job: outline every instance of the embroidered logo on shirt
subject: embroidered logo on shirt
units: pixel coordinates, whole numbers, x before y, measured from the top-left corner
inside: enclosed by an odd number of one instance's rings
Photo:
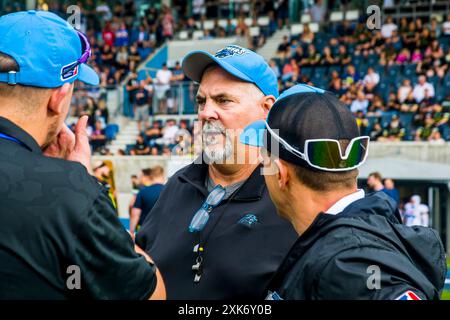
[[[253,214],[246,214],[245,216],[241,218],[238,222],[238,224],[242,224],[248,227],[252,227],[254,224],[258,222],[258,221],[257,217]]]
[[[277,292],[273,292],[269,291],[267,297],[266,296],[265,300],[283,300]]]
[[[397,298],[394,300],[423,300],[419,297],[413,292],[409,290],[408,290]]]

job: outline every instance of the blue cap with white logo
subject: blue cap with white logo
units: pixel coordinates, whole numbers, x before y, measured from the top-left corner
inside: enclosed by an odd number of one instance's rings
[[[79,80],[87,84],[94,85],[99,85],[99,78],[96,72],[86,64],[90,54],[90,47],[85,36],[78,32],[67,22],[53,13],[42,11],[30,11],[13,13],[0,17],[0,53],[10,56],[17,62],[20,70],[16,72],[0,73],[0,81],[12,85],[16,84],[46,88],[55,88]]]
[[[279,94],[277,77],[262,56],[248,49],[234,45],[230,45],[220,50],[213,55],[205,51],[195,51],[188,54],[183,60],[182,66],[183,70],[188,77],[194,81],[200,82],[203,74],[207,67],[216,64],[232,75],[244,81],[253,83],[266,95],[273,95],[276,99]]]

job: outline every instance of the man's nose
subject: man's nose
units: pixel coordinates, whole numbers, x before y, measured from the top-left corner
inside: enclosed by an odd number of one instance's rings
[[[201,121],[205,121],[218,120],[219,118],[219,116],[216,109],[211,102],[206,102],[203,108],[204,109],[199,110],[199,120]]]

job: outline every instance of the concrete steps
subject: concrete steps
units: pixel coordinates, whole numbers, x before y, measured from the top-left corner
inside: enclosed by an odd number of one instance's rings
[[[266,40],[266,42],[257,52],[262,56],[268,61],[276,56],[277,49],[282,40],[285,35],[289,36],[291,34],[290,33],[289,29],[285,27],[285,28],[276,31],[271,37]]]

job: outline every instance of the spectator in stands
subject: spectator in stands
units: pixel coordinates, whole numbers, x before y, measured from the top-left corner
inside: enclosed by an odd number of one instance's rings
[[[288,47],[290,47],[290,44],[288,36],[284,35],[283,38],[282,42],[278,47],[277,52],[277,56],[282,59],[283,59],[287,58],[286,53],[287,55]]]
[[[357,94],[357,99],[353,101],[350,107],[350,109],[353,113],[357,113],[358,111],[362,111],[364,115],[365,113],[366,115],[369,103],[363,91],[361,89]]]
[[[423,58],[423,56],[419,48],[415,48],[413,53],[411,57],[411,63],[418,63],[422,62]]]
[[[115,63],[117,67],[120,72],[120,77],[128,70],[129,62],[129,57],[127,47],[124,46],[119,49],[120,50],[116,53],[115,62]]]
[[[125,47],[129,45],[129,37],[127,27],[123,21],[120,25],[120,26],[116,32],[115,33],[115,46],[120,47]]]
[[[273,59],[272,58],[269,62],[269,65],[272,70],[278,79],[279,77],[280,79],[281,73],[280,75],[280,70],[275,60]]]
[[[350,87],[352,84],[356,84],[360,79],[359,73],[356,69],[354,65],[349,65],[347,68],[346,74],[344,75],[344,79],[343,79],[345,88],[346,87]]]
[[[411,58],[410,52],[408,48],[403,48],[397,56],[395,60],[396,63],[399,64],[405,64],[409,63],[409,62]]]
[[[311,17],[311,20],[312,22],[321,23],[324,21],[327,11],[327,7],[326,6],[323,2],[322,0],[316,0],[314,4],[312,6],[309,12]]]
[[[338,50],[337,60],[336,62],[341,65],[346,65],[350,63],[352,59],[350,54],[347,51],[347,50],[346,46],[342,45],[340,45]]]
[[[95,121],[95,126],[91,133],[89,137],[90,143],[94,152],[98,152],[101,148],[105,146],[107,141],[104,129],[103,128],[103,122],[99,120]]]
[[[135,118],[137,121],[138,131],[141,133],[148,125],[148,121],[150,113],[149,102],[149,94],[146,88],[146,83],[143,79],[139,84],[139,88],[135,92],[135,99],[134,97],[135,105]]]
[[[133,44],[132,46],[131,44],[130,51],[128,56],[129,66],[129,70],[134,71],[132,70],[136,70],[137,67],[140,62],[141,62],[142,58],[138,50],[138,46],[137,44]],[[138,45],[141,46],[143,45]]]
[[[167,108],[168,114],[175,114],[178,112],[179,96],[180,93],[182,89],[181,85],[185,79],[185,76],[180,64],[179,61],[176,61],[174,68],[172,72],[171,82],[173,86],[173,90],[171,90],[171,97],[167,102]],[[172,99],[172,101],[169,100]]]
[[[418,82],[415,86],[413,92],[414,99],[419,103],[426,98],[430,98],[434,97],[435,93],[434,86],[426,81],[426,77],[424,75],[420,75],[422,76],[419,76]]]
[[[397,205],[401,204],[400,203],[400,196],[399,192],[395,187],[395,185],[393,179],[387,178],[384,181],[384,188],[382,191],[384,192],[396,201]]]
[[[367,73],[363,79],[363,83],[365,87],[369,92],[373,92],[373,91],[380,81],[380,77],[378,73],[377,74],[373,68],[374,67],[369,67]]]
[[[373,191],[382,191],[384,188],[384,186],[382,182],[382,177],[380,173],[378,172],[373,172],[371,173],[370,173],[367,180],[367,184],[370,190]]]
[[[394,183],[392,179],[387,179],[385,180],[385,184],[383,184],[383,180],[381,174],[378,172],[373,172],[371,173],[370,173],[367,180],[367,184],[370,190],[375,191],[380,191],[385,193],[389,196],[396,201],[397,205],[400,202],[398,190],[395,189]]]
[[[129,102],[132,108],[133,112],[134,115],[135,113],[135,109],[134,111],[135,103],[135,98],[136,92],[139,88],[140,84],[138,80],[138,76],[136,72],[132,72],[129,77],[129,79],[127,83],[125,88],[127,92],[129,100]]]
[[[397,93],[397,98],[400,103],[403,103],[407,98],[413,90],[410,79],[404,79],[401,86],[398,88]]]
[[[429,227],[429,207],[425,204],[421,204],[421,197],[418,195],[413,195],[410,201],[405,206],[404,223],[408,226],[420,226]]]
[[[415,136],[415,140],[418,141],[425,141],[429,140],[429,139],[432,134],[435,127],[435,122],[433,118],[431,113],[426,113],[423,125],[416,130]]]
[[[383,136],[378,138],[378,141],[401,141],[405,134],[405,130],[400,122],[399,117],[395,114],[394,114],[388,126],[383,132]]]
[[[169,147],[169,151],[176,143],[176,139],[179,128],[177,124],[176,126],[176,121],[172,119],[168,119],[165,126],[162,130],[162,138],[156,140],[156,144],[157,144],[163,147],[165,146]]]
[[[337,61],[337,60],[333,55],[329,46],[325,46],[323,49],[323,55],[321,56],[320,65],[327,66],[334,65]]]
[[[289,2],[288,0],[287,0],[275,0],[273,5],[275,12],[275,14],[278,20],[278,28],[281,29],[284,25],[288,25]]]
[[[303,58],[300,63],[301,66],[314,66],[318,65],[321,61],[321,56],[319,52],[317,52],[315,47],[313,44],[309,44],[308,47],[307,54],[306,52],[306,57]]]
[[[156,140],[162,137],[160,125],[160,122],[156,121],[153,121],[152,126],[146,129],[145,134],[146,141],[148,141],[150,147],[154,147],[156,144]]]
[[[381,34],[383,38],[387,39],[392,37],[394,29],[395,30],[397,30],[397,25],[393,22],[393,18],[390,16],[388,16],[386,20],[385,24],[382,25],[381,30]]]
[[[160,194],[164,187],[165,180],[164,169],[160,166],[154,166],[156,167],[142,170],[141,183],[143,186],[137,195],[130,217],[130,234],[134,237],[136,231],[139,231],[140,227],[158,199]]]
[[[431,56],[433,60],[439,60],[444,56],[444,52],[442,47],[439,43],[437,39],[434,39],[431,43],[431,45],[427,47],[425,52],[425,56]]]
[[[433,36],[428,28],[423,28],[423,30],[420,35],[416,44],[416,47],[420,48],[421,50],[425,50],[432,42],[435,38],[435,36]]]
[[[373,125],[373,126],[370,132],[369,131],[370,140],[373,141],[377,141],[381,136],[382,138],[384,130],[382,127],[379,121],[376,121]]]
[[[442,137],[441,133],[438,128],[433,128],[430,136],[428,139],[428,141],[434,144],[441,144],[445,143],[445,141]]]
[[[292,58],[296,60],[297,64],[300,65],[300,63],[304,57],[303,47],[300,45],[296,47],[294,53],[293,52]]]
[[[102,32],[102,38],[105,45],[106,46],[111,47],[114,45],[115,41],[115,34],[111,26],[111,23],[108,21],[105,25],[105,26]]]
[[[176,134],[175,142],[176,146],[172,149],[172,154],[177,155],[187,155],[191,154],[192,146],[192,139],[191,132],[187,129],[187,125],[186,121],[180,121],[180,128]]]
[[[142,135],[139,135],[137,138],[136,142],[132,149],[130,151],[130,155],[149,155],[150,153],[150,147],[146,144]]]
[[[160,113],[167,113],[167,93],[170,89],[170,84],[172,77],[172,72],[168,68],[166,63],[163,62],[162,69],[158,70],[156,76],[155,87],[156,97],[158,101],[159,105],[158,109]]]
[[[192,8],[193,18],[194,19],[197,21],[199,21],[201,17],[205,15],[206,13],[205,0],[193,0],[192,4]]]
[[[310,29],[308,24],[304,24],[303,31],[301,34],[300,39],[301,43],[310,45],[313,43],[314,39],[314,34]]]
[[[171,12],[170,8],[165,5],[164,5],[162,10],[162,14],[163,14],[161,23],[162,25],[162,31],[163,39],[166,40],[170,40],[173,38],[175,23],[174,19]]]
[[[449,36],[450,38],[450,12],[447,16],[446,20],[442,25],[442,35],[448,38]]]

